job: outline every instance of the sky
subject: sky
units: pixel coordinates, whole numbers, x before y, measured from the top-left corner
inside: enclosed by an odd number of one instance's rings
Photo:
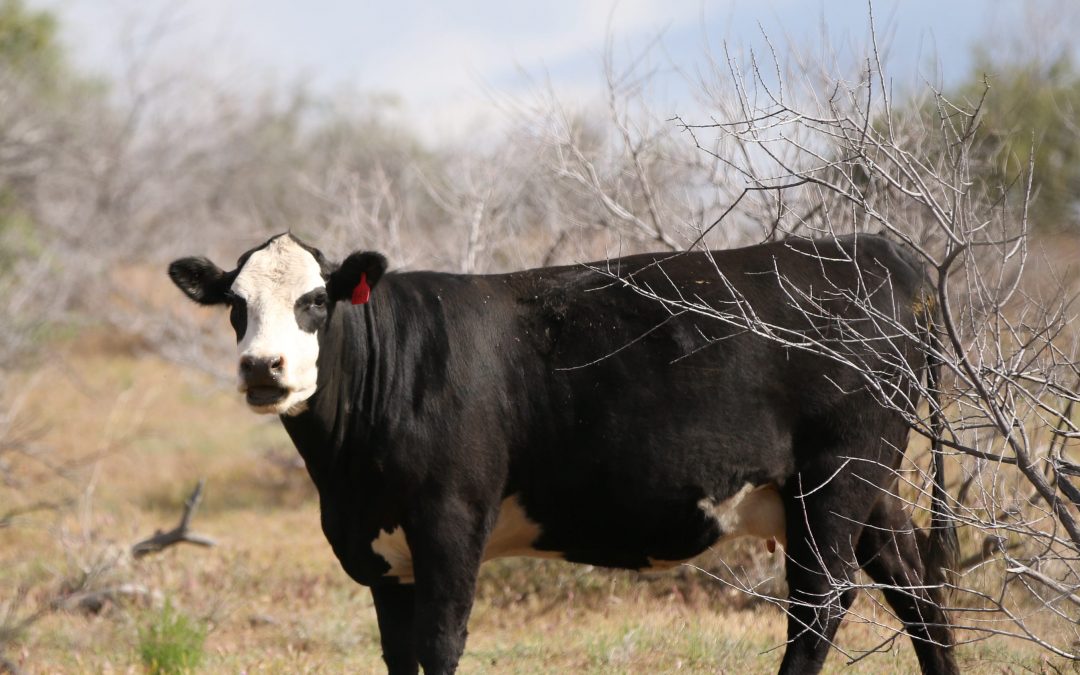
[[[687,81],[707,63],[706,54],[720,55],[723,47],[767,49],[764,33],[783,57],[793,44],[810,53],[824,49],[860,55],[868,33],[868,6],[865,0],[551,0],[461,0],[457,2],[286,0],[29,0],[31,5],[52,10],[61,18],[62,38],[80,67],[121,79],[132,55],[151,55],[157,61],[254,91],[267,82],[304,82],[320,93],[340,88],[397,96],[410,119],[426,135],[454,135],[492,111],[494,95],[519,95],[545,82],[565,96],[587,98],[602,92],[602,58],[610,35],[617,61],[628,61],[646,45],[655,43],[652,61],[658,64],[660,104],[677,109],[689,97]],[[970,47],[1018,18],[1017,3],[1006,0],[903,0],[874,2],[874,13],[892,74],[903,81],[956,79],[970,72]]]

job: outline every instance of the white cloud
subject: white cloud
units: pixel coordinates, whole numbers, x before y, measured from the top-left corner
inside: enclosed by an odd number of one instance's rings
[[[145,32],[163,17],[172,20],[156,53],[159,60],[177,71],[226,82],[231,86],[259,85],[269,74],[284,80],[306,79],[326,91],[343,85],[361,91],[386,91],[401,95],[419,128],[431,134],[460,129],[474,112],[491,108],[486,89],[517,94],[533,84],[518,69],[542,80],[548,73],[555,88],[583,96],[601,89],[600,62],[609,30],[619,46],[644,43],[662,31],[682,34],[667,45],[691,61],[694,49],[688,47],[703,20],[712,39],[758,37],[757,21],[770,25],[778,39],[790,29],[797,35],[814,30],[826,12],[830,29],[838,36],[851,29],[860,35],[865,28],[864,0],[838,0],[821,5],[790,0],[764,0],[752,6],[725,0],[557,0],[545,1],[461,0],[451,3],[416,0],[389,2],[265,0],[29,0],[60,13],[66,40],[84,65],[121,76],[125,57],[120,45],[133,26]],[[938,0],[906,0],[895,5],[895,15],[907,21],[903,36],[917,39],[935,24],[950,37],[946,47],[964,50],[959,31],[974,32],[973,26],[930,11]],[[954,14],[982,6],[980,0],[959,0],[948,7]],[[887,7],[879,15],[893,15]]]
[[[599,85],[599,61],[609,29],[623,41],[646,37],[663,28],[698,20],[702,8],[698,0],[607,0],[528,2],[497,0],[445,3],[410,0],[394,3],[346,2],[294,2],[290,0],[185,0],[177,4],[176,0],[42,0],[38,3],[62,14],[65,39],[87,66],[121,76],[127,60],[123,44],[134,34],[138,43],[159,26],[165,31],[153,54],[161,62],[212,78],[240,82],[274,73],[286,79],[309,76],[317,87],[331,88],[345,84],[361,90],[390,91],[402,96],[416,121],[430,133],[462,130],[470,116],[490,106],[484,89],[511,90],[525,85],[527,78],[518,77],[519,68],[540,77],[549,69],[558,73],[554,84],[577,90]]]

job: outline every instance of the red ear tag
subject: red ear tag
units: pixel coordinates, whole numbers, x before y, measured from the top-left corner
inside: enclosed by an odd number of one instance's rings
[[[366,278],[366,273],[362,273],[359,283],[356,286],[352,294],[351,301],[353,305],[365,304],[369,302],[371,290]]]

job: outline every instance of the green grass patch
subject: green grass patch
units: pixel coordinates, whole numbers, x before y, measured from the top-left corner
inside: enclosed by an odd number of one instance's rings
[[[152,675],[175,675],[190,672],[200,665],[204,656],[204,646],[208,628],[204,624],[187,616],[173,608],[171,601],[167,601],[161,611],[153,615],[148,623],[140,630],[138,650],[140,658],[148,673]]]

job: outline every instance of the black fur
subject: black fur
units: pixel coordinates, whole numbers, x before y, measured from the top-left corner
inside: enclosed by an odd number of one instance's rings
[[[947,617],[924,583],[927,577],[908,516],[892,496],[909,431],[903,416],[882,406],[857,372],[828,357],[759,337],[741,325],[674,310],[661,301],[685,300],[739,313],[746,308],[793,339],[806,335],[879,372],[923,366],[920,345],[900,339],[883,356],[868,342],[851,340],[842,325],[861,327],[869,338],[882,336],[850,298],[860,296],[916,334],[916,306],[926,278],[907,253],[882,237],[868,235],[830,240],[797,239],[731,251],[634,256],[583,266],[547,268],[502,275],[476,276],[421,272],[383,274],[387,262],[376,253],[356,253],[327,275],[329,300],[319,336],[318,389],[303,414],[281,418],[319,490],[323,531],[348,575],[373,589],[386,663],[392,673],[453,673],[462,652],[481,555],[503,499],[514,495],[543,533],[533,546],[562,554],[569,560],[614,567],[643,568],[650,559],[681,560],[706,550],[722,533],[697,507],[704,497],[721,503],[747,483],[779,485],[787,516],[787,578],[793,600],[782,673],[813,673],[820,670],[853,591],[837,593],[835,585],[861,566],[877,581],[898,586],[886,596],[911,635],[925,673],[955,673]],[[371,544],[378,534],[403,528],[413,559],[415,584],[400,586]],[[362,273],[377,290],[365,306],[347,302]],[[916,395],[901,381],[905,401]],[[660,297],[647,297],[629,284]]]
[[[387,268],[387,259],[382,255],[375,252],[355,252],[346,258],[337,269],[331,272],[328,279],[327,290],[331,299],[335,301],[346,300],[350,298],[356,286],[360,283],[362,275],[366,275],[366,281],[370,288],[374,289]]]
[[[235,294],[227,293],[226,300],[230,308],[229,319],[235,333],[238,344],[243,338],[246,332],[247,326],[247,303],[245,299]]]
[[[177,287],[191,299],[203,305],[214,305],[226,302],[226,294],[236,276],[236,272],[226,273],[206,257],[190,257],[177,260],[170,264],[168,274]]]
[[[296,302],[294,308],[294,313],[299,327],[306,332],[314,333],[325,324],[328,311],[328,295],[326,289],[318,288],[302,295]]]

